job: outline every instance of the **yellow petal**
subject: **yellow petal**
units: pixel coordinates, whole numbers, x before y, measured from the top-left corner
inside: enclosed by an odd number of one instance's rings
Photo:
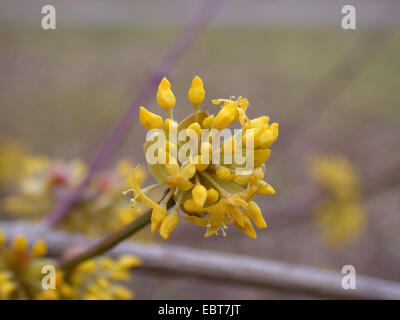
[[[231,103],[220,110],[214,120],[214,125],[216,129],[221,130],[228,127],[235,119],[235,118],[237,114],[237,110],[238,106],[237,103]]]
[[[262,165],[263,163],[267,161],[271,153],[271,150],[267,149],[261,149],[254,151],[254,167],[258,167]]]
[[[167,215],[168,213],[166,209],[162,208],[156,208],[152,210],[151,221],[151,232],[153,233],[159,229],[164,219]]]
[[[251,222],[247,216],[243,216],[243,226],[239,225],[236,220],[235,223],[234,221],[236,227],[240,230],[245,233],[252,238],[257,238],[257,235],[253,227]]]
[[[260,209],[257,204],[253,201],[248,202],[248,206],[244,213],[245,215],[251,219],[255,223],[258,228],[265,228],[268,226],[267,225],[263,217]]]
[[[169,238],[169,237],[173,230],[176,226],[178,224],[179,220],[178,216],[176,214],[172,214],[168,216],[163,220],[163,221],[160,228],[160,235],[165,239]]]

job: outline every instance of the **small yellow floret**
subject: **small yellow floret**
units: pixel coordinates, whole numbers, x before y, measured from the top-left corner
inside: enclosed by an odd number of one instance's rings
[[[184,206],[183,206],[185,211],[189,213],[191,213],[200,212],[202,209],[202,207],[196,205],[193,198],[192,198],[190,199],[189,199],[184,202]]]
[[[161,128],[163,123],[162,117],[149,111],[144,107],[141,106],[139,115],[140,121],[143,126],[149,130]]]
[[[8,299],[17,288],[15,283],[10,281],[8,281],[6,282],[0,286],[0,298],[4,299]]]
[[[114,285],[112,288],[112,292],[114,296],[118,299],[123,300],[131,300],[134,298],[134,294],[130,290],[123,286],[119,285]]]
[[[192,196],[195,203],[197,207],[203,207],[205,202],[207,198],[207,190],[204,186],[200,185],[196,185],[192,190]]]
[[[45,255],[47,251],[46,243],[42,240],[38,240],[34,245],[32,249],[32,252],[35,257],[41,257]]]
[[[211,187],[208,191],[207,189],[207,197],[206,202],[213,204],[214,203],[219,199],[219,192],[216,190],[212,188]]]
[[[0,230],[0,247],[4,244],[6,239],[4,233],[3,234],[2,230]]]
[[[157,97],[157,101],[160,107],[166,110],[168,110],[174,107],[176,102],[176,99],[171,89],[171,83],[164,77],[161,81],[158,88]]]
[[[169,237],[171,233],[178,223],[179,221],[177,214],[170,214],[164,219],[160,227],[160,235],[165,239],[169,238]]]
[[[211,115],[207,117],[202,121],[202,124],[203,128],[207,129],[211,129],[213,123],[215,118],[214,115]]]
[[[237,103],[231,103],[221,109],[217,115],[214,120],[214,124],[216,129],[221,130],[226,128],[235,120],[237,113],[238,106]]]
[[[228,181],[232,180],[233,177],[229,169],[225,167],[219,167],[216,171],[217,178],[223,181]]]
[[[267,225],[263,217],[260,209],[258,205],[254,201],[250,201],[246,210],[244,213],[247,216],[252,220],[258,228],[265,228],[268,226]]]
[[[139,266],[141,263],[141,259],[135,256],[131,255],[122,255],[118,260],[119,265],[124,268],[128,269]]]
[[[205,95],[205,92],[201,78],[197,76],[195,76],[192,81],[191,87],[190,88],[188,92],[188,97],[190,101],[193,105],[198,105],[202,103],[204,99]]]
[[[191,124],[188,127],[188,129],[194,130],[196,132],[197,136],[200,136],[201,134],[201,127],[199,123],[195,122]]]
[[[14,248],[18,251],[23,252],[21,251],[26,251],[28,244],[27,239],[23,236],[19,236],[14,239]]]
[[[164,219],[167,215],[167,210],[161,207],[159,208],[155,208],[152,210],[151,221],[151,232],[153,233],[159,229]]]

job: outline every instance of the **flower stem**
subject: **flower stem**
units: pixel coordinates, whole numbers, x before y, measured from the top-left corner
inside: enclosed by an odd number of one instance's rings
[[[120,230],[110,234],[101,239],[99,242],[90,247],[85,251],[65,260],[60,260],[59,267],[66,271],[70,270],[77,265],[85,260],[92,258],[99,255],[112,248],[125,239],[129,237],[139,231],[151,222],[151,210],[148,211],[124,227]]]
[[[151,222],[151,208],[149,210],[119,230],[108,235],[101,239],[96,243],[83,252],[68,258],[59,262],[59,267],[68,272],[70,270],[81,262],[99,255],[107,251],[115,246],[127,238],[141,230]],[[175,205],[175,201],[170,197],[167,204],[167,209],[171,208]],[[161,200],[162,201],[168,194]]]

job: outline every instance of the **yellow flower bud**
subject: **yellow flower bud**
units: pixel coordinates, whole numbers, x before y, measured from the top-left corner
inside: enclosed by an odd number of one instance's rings
[[[236,184],[242,185],[247,184],[249,182],[250,176],[247,174],[242,174],[244,175],[238,174],[233,177],[233,182],[238,183]]]
[[[256,147],[258,146],[260,137],[266,129],[266,127],[256,127],[258,128],[253,128],[245,130],[242,137],[242,145],[245,147],[248,139],[253,139],[253,146]]]
[[[211,115],[207,117],[202,121],[202,124],[203,128],[207,129],[211,129],[212,125],[214,121],[214,115]]]
[[[77,269],[80,271],[78,272],[92,273],[96,271],[97,269],[96,263],[91,259],[89,260],[84,261],[77,266]]]
[[[176,226],[178,224],[179,220],[178,216],[175,214],[170,214],[164,219],[160,227],[160,235],[165,239],[169,238],[170,235],[173,230]]]
[[[202,206],[197,206],[193,198],[192,198],[185,201],[183,206],[185,211],[189,213],[192,213],[199,212],[203,209]]]
[[[0,247],[4,244],[6,239],[3,232],[0,230]]]
[[[140,109],[139,118],[142,125],[149,130],[156,129],[158,129],[162,127],[163,121],[161,117],[160,116],[148,111],[147,109],[141,106]]]
[[[273,123],[270,127],[261,134],[258,140],[258,146],[263,149],[269,148],[276,140],[278,137],[278,126],[280,126],[276,123]]]
[[[232,180],[232,174],[231,174],[229,169],[225,167],[219,167],[216,171],[217,178],[223,181],[228,181]]]
[[[251,222],[247,216],[243,216],[243,225],[241,225],[235,221],[235,225],[238,229],[242,231],[252,238],[257,238],[256,232],[255,231],[253,227]]]
[[[159,229],[164,219],[167,215],[168,213],[166,209],[162,208],[163,209],[158,208],[154,208],[152,211],[151,220],[151,232],[153,233]]]
[[[207,197],[206,202],[212,204],[218,201],[219,197],[219,192],[216,190],[212,188],[211,187],[208,191],[207,189]]]
[[[26,250],[28,246],[28,243],[25,237],[21,236],[19,236],[15,238],[14,243],[14,247],[17,251],[21,251],[21,252]]]
[[[200,185],[196,185],[192,190],[192,196],[195,203],[197,207],[203,207],[207,197],[207,190],[204,186]]]
[[[192,81],[191,87],[190,88],[188,92],[188,97],[190,101],[193,105],[197,105],[201,104],[204,99],[205,95],[205,92],[201,78],[197,76],[195,76]]]
[[[173,108],[175,106],[176,100],[174,95],[171,89],[171,83],[164,77],[161,81],[158,88],[157,97],[157,101],[160,107],[166,110]]]
[[[201,134],[201,127],[199,123],[195,122],[191,124],[188,127],[188,129],[194,130],[196,132],[197,136],[200,136]]]
[[[41,257],[45,255],[47,251],[46,243],[42,240],[38,240],[34,245],[32,249],[32,252],[35,257]]]
[[[8,299],[17,288],[16,284],[13,282],[8,281],[8,282],[3,283],[0,287],[0,298],[4,299]]]
[[[267,149],[260,149],[255,151],[254,152],[254,167],[258,167],[262,165],[265,161],[266,162],[269,157],[271,153],[271,150]]]
[[[127,288],[121,285],[113,285],[112,288],[112,293],[115,298],[122,300],[132,300],[134,296],[133,292],[131,291]]]
[[[256,192],[256,194],[274,194],[276,193],[273,187],[266,183],[267,182],[261,181],[262,184],[259,186]]]
[[[62,296],[68,299],[76,299],[76,294],[74,290],[71,286],[65,284],[61,286],[60,287],[60,292]]]
[[[268,226],[267,225],[263,217],[260,209],[257,204],[253,201],[250,201],[246,210],[244,213],[244,214],[252,220],[258,228],[265,228]]]
[[[43,290],[37,297],[38,300],[57,300],[59,299],[59,295],[57,291],[55,290]]]
[[[234,121],[237,114],[237,110],[238,106],[237,103],[231,103],[221,109],[217,115],[214,120],[214,125],[216,129],[221,130],[227,127]]]
[[[131,255],[124,255],[120,257],[119,256],[118,263],[122,268],[128,269],[139,266],[141,263],[141,259],[135,256]]]
[[[203,162],[207,162],[202,160],[202,156],[200,155],[199,155],[194,159],[196,160],[195,165],[197,171],[203,171],[207,169],[209,165],[209,163],[205,163]],[[208,157],[209,162],[211,161],[210,157]],[[204,160],[206,160],[205,158]]]
[[[256,118],[249,121],[249,122],[245,124],[245,128],[247,129],[259,127],[268,125],[269,121],[270,118],[267,116],[263,116]]]

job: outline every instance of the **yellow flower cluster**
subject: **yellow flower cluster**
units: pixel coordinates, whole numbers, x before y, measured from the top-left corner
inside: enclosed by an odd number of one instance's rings
[[[168,238],[178,223],[180,217],[192,223],[207,228],[205,236],[216,234],[220,231],[225,235],[225,230],[232,222],[239,230],[256,239],[256,233],[253,227],[253,223],[259,228],[266,228],[266,223],[257,204],[252,200],[256,194],[275,194],[274,189],[263,180],[265,168],[264,164],[270,156],[270,147],[278,137],[278,123],[269,124],[269,117],[263,116],[250,120],[245,113],[250,102],[244,97],[212,100],[213,104],[222,106],[216,117],[205,110],[199,111],[199,107],[206,96],[202,81],[197,75],[193,80],[188,92],[188,97],[195,112],[179,123],[174,120],[172,112],[176,102],[170,82],[164,77],[158,86],[157,101],[161,108],[167,110],[168,115],[165,120],[160,116],[149,111],[144,107],[140,107],[140,123],[149,130],[157,129],[165,134],[166,138],[165,144],[156,151],[158,159],[167,159],[154,164],[149,163],[149,168],[154,177],[158,180],[158,184],[142,189],[135,176],[138,166],[133,172],[130,191],[134,194],[133,202],[141,202],[152,209],[151,232],[158,231],[163,238]],[[184,129],[190,129],[199,137],[203,135],[203,129],[209,129],[205,141],[199,138],[196,146],[198,153],[184,162],[177,157],[186,148],[185,143],[175,139]],[[251,160],[252,169],[245,170],[245,165],[235,160],[229,161],[227,155],[234,155],[238,148],[253,145],[254,156]],[[213,139],[234,122],[239,122],[241,127],[241,139],[236,135],[226,140],[217,148],[213,148]],[[168,186],[167,194],[161,202],[157,203],[147,195],[148,191],[163,186]],[[146,152],[153,145],[154,141],[147,141],[144,148]],[[173,200],[175,205],[168,213],[168,204]],[[180,215],[179,209],[185,213]]]
[[[21,217],[36,221],[42,219],[48,214],[58,201],[80,183],[86,174],[86,164],[78,159],[68,162],[50,159],[44,156],[30,156],[23,159],[20,177],[18,181],[18,190],[17,194],[5,198],[2,202],[3,210]],[[129,208],[129,201],[120,193],[128,183],[128,179],[133,169],[131,162],[127,160],[123,160],[112,170],[103,171],[97,174],[82,192],[79,201],[75,204],[66,218],[62,223],[62,227],[68,230],[79,231],[91,236],[101,234],[106,231],[113,231],[118,229],[130,222],[140,214],[144,207]],[[147,176],[147,172],[143,170],[136,170],[136,179],[141,184]]]
[[[29,243],[23,236],[16,237],[10,245],[6,245],[4,234],[0,231],[0,300],[7,299],[19,300],[28,299],[54,300],[59,299],[88,299],[92,300],[121,299],[131,299],[135,297],[132,291],[119,282],[131,279],[130,269],[140,264],[140,259],[134,256],[126,255],[115,260],[108,257],[100,257],[84,261],[69,272],[68,277],[65,277],[63,271],[59,270],[55,271],[55,288],[43,289],[42,284],[43,278],[46,274],[42,273],[43,267],[50,265],[56,267],[56,260],[49,258],[45,258],[46,252],[46,243],[40,239],[28,251]]]
[[[330,156],[319,156],[314,158],[311,162],[310,171],[313,177],[325,190],[325,199],[315,206],[313,211],[317,222],[328,244],[334,246],[339,247],[347,244],[356,239],[360,234],[366,222],[366,213],[361,202],[361,185],[356,171],[352,163],[346,157],[339,155],[332,155]]]

